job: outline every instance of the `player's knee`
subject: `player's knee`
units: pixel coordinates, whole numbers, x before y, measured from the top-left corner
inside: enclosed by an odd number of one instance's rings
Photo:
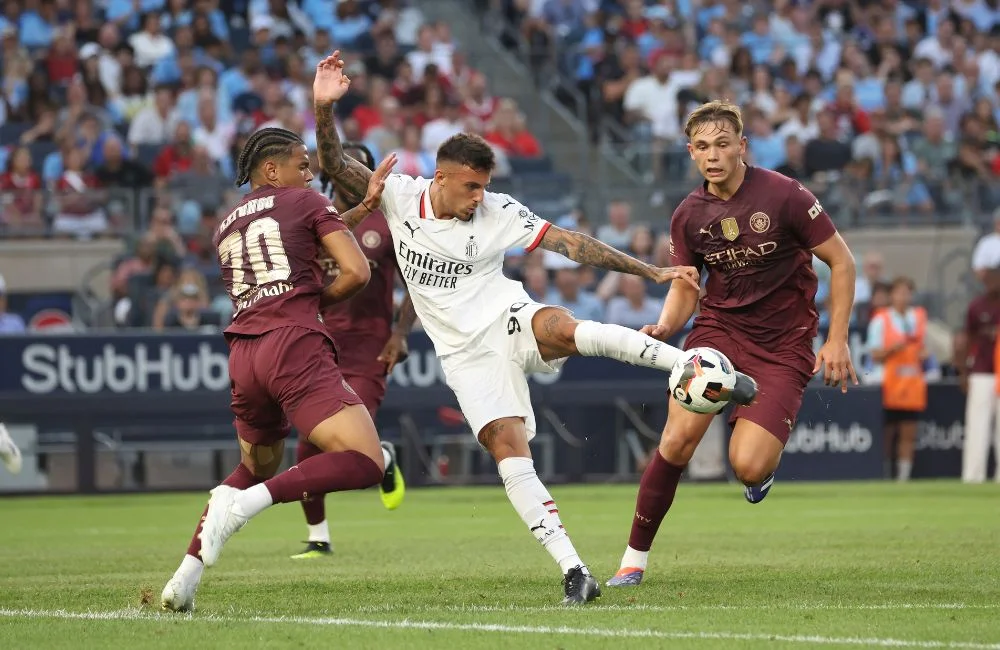
[[[659,450],[664,459],[676,465],[685,465],[690,461],[702,436],[693,431],[680,428],[671,428],[669,423],[659,444]]]
[[[568,312],[561,308],[549,307],[537,312],[533,318],[533,328],[537,339],[548,347],[557,350],[563,355],[570,354],[576,351],[576,331],[578,323]]]
[[[503,418],[489,423],[479,432],[478,439],[480,443],[492,456],[496,462],[513,457],[531,457],[523,422],[517,418]]]
[[[256,478],[265,479],[273,477],[278,471],[284,456],[284,440],[280,441],[272,445],[264,445],[252,444],[240,439],[241,451],[241,462]]]
[[[755,485],[761,483],[774,471],[776,463],[771,459],[759,454],[743,453],[738,453],[731,456],[730,460],[734,473],[739,481],[747,485]]]

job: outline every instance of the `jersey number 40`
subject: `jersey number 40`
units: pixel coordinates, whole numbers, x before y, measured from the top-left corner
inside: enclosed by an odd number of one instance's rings
[[[231,233],[221,241],[218,248],[222,267],[232,269],[232,296],[238,297],[253,287],[269,283],[288,280],[291,274],[291,270],[281,237],[279,223],[271,217],[263,217],[250,222],[245,229],[245,233],[238,230]],[[244,249],[254,278],[252,283],[247,283]]]

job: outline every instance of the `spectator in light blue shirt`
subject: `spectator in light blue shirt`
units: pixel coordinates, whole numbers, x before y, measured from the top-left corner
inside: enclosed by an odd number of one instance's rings
[[[622,274],[619,280],[619,288],[622,294],[611,299],[608,304],[606,320],[610,323],[616,324],[635,329],[658,322],[662,309],[662,300],[658,300],[647,295],[645,281],[637,276]]]
[[[7,290],[5,281],[2,275],[0,275],[0,335],[7,334],[23,334],[25,331],[25,323],[21,316],[7,312]]]
[[[750,52],[752,60],[754,64],[765,64],[769,63],[774,50],[775,44],[774,39],[770,33],[770,26],[767,16],[763,15],[757,15],[753,21],[753,30],[743,35],[742,40],[744,45]]]
[[[748,139],[750,152],[755,165],[768,169],[775,170],[786,162],[784,138],[779,134],[774,132],[771,122],[766,118],[762,112],[754,111],[751,120],[751,132]]]
[[[561,268],[555,271],[554,280],[554,289],[550,290],[545,302],[551,304],[560,305],[570,310],[578,320],[585,320],[604,321],[604,307],[602,302],[595,294],[581,289],[580,268]]]

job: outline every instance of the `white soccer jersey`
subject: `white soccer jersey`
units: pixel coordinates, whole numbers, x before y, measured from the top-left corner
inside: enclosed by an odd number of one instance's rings
[[[530,300],[521,283],[506,278],[502,272],[505,251],[523,246],[528,252],[536,248],[550,224],[507,195],[488,193],[470,221],[435,218],[431,206],[429,192],[431,180],[394,174],[387,179],[381,201],[381,207],[391,230],[400,271],[407,285],[416,313],[439,355],[447,355],[462,349],[497,320],[512,303]]]

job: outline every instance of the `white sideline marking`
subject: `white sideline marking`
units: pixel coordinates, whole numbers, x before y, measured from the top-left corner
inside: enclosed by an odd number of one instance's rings
[[[763,610],[786,611],[880,611],[925,610],[993,610],[1000,609],[1000,604],[930,603],[890,603],[867,604],[833,603],[791,603],[783,605],[736,605],[714,604],[670,605],[633,604],[629,605],[614,604],[608,605],[590,604],[583,611],[602,611],[625,612],[640,611],[657,612],[698,611],[759,611]],[[382,605],[362,606],[357,609],[358,613],[372,614],[379,613],[447,612],[487,613],[492,612],[546,612],[567,611],[564,606],[483,605],[469,604],[457,605]]]
[[[113,621],[162,620],[196,622],[216,622],[233,623],[244,622],[279,624],[288,623],[305,625],[394,629],[485,632],[517,634],[556,634],[595,637],[628,638],[653,638],[679,640],[763,641],[802,644],[958,650],[1000,650],[1000,643],[911,640],[887,638],[835,637],[813,635],[789,635],[756,633],[663,631],[647,629],[634,630],[590,627],[546,626],[529,626],[477,623],[458,623],[411,620],[374,620],[328,617],[184,615],[161,614],[131,609],[107,611],[72,612],[64,610],[44,610],[0,608],[0,618],[23,618]]]

